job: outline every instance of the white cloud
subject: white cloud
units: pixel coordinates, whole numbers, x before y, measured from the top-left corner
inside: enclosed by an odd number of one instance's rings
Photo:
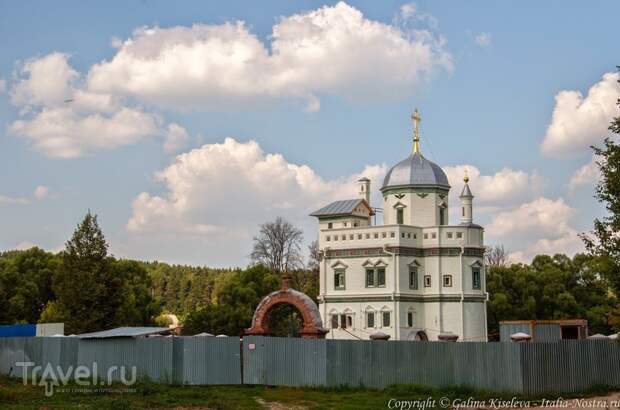
[[[0,77],[0,93],[2,93],[6,91],[6,80]]]
[[[47,197],[49,193],[49,188],[46,186],[40,185],[35,188],[34,195],[37,200],[41,200]]]
[[[121,43],[114,57],[92,67],[88,76],[89,89],[98,92],[127,95],[168,108],[221,109],[226,106],[285,98],[304,99],[311,111],[319,108],[318,94],[331,94],[353,99],[390,98],[410,93],[413,87],[439,70],[452,68],[451,56],[444,50],[444,39],[425,29],[409,30],[365,18],[359,10],[341,2],[333,6],[325,6],[309,12],[283,17],[273,26],[269,43],[264,43],[241,22],[214,25],[196,24],[190,27],[144,28],[136,30],[131,38]],[[403,11],[410,16],[416,10],[408,8]]]
[[[577,210],[571,207],[561,198],[554,200],[541,197],[530,202],[524,203],[512,210],[498,213],[486,227],[486,231],[492,242],[499,243],[507,241],[513,246],[520,248],[511,253],[511,259],[515,262],[522,262],[529,263],[532,257],[539,254],[548,254],[563,253],[571,255],[583,250],[583,244],[576,231],[571,225],[571,221]]]
[[[164,151],[167,153],[175,153],[180,151],[185,148],[189,139],[189,135],[185,129],[179,125],[175,123],[171,123],[168,127],[165,140],[164,147]]]
[[[28,60],[16,74],[16,81],[11,91],[11,102],[21,108],[21,118],[10,124],[8,128],[9,132],[30,141],[36,149],[51,157],[62,158],[72,158],[88,154],[101,149],[110,149],[133,143],[147,137],[163,137],[162,121],[158,115],[145,112],[138,107],[125,106],[121,99],[110,94],[92,92],[84,88],[79,75],[69,64],[67,54],[53,53],[40,58]]]
[[[600,176],[600,171],[598,166],[596,163],[596,156],[593,156],[591,161],[578,169],[571,177],[569,183],[569,190],[572,192],[581,186],[586,185],[592,186],[599,180]]]
[[[481,47],[486,47],[490,45],[492,40],[492,37],[490,33],[484,32],[482,32],[475,36],[475,43]]]
[[[30,204],[30,199],[29,199],[25,197],[15,197],[3,195],[0,195],[0,204],[10,204],[25,205]]]
[[[452,187],[450,200],[452,204],[458,203],[458,198],[463,186],[463,178],[466,172],[470,179],[469,185],[475,198],[475,205],[478,210],[495,210],[531,198],[541,190],[543,183],[542,179],[535,171],[530,174],[524,171],[505,168],[491,175],[482,175],[479,169],[472,165],[456,165],[443,167]]]
[[[100,149],[110,149],[133,143],[148,136],[161,134],[158,117],[135,109],[124,107],[111,114],[94,113],[87,115],[82,115],[70,108],[60,107],[58,108],[44,108],[30,119],[18,120],[12,123],[9,128],[12,133],[27,139],[33,143],[34,147],[51,157],[62,158],[72,158],[93,152]]]
[[[588,146],[599,144],[605,136],[610,134],[608,128],[612,119],[620,114],[617,107],[617,101],[620,96],[620,73],[606,73],[602,80],[590,88],[585,99],[580,91],[565,90],[558,93],[555,98],[556,103],[553,114],[541,147],[542,152],[546,155],[554,157],[569,157],[581,155],[589,152]]]
[[[157,174],[157,178],[166,188],[164,195],[154,195],[144,192],[138,195],[133,204],[133,214],[127,225],[128,231],[136,235],[146,234],[146,236],[175,234],[178,241],[188,237],[208,239],[218,246],[228,245],[225,250],[228,264],[238,263],[249,253],[250,241],[259,224],[280,215],[307,229],[306,237],[309,241],[316,235],[314,222],[307,214],[333,200],[357,197],[357,179],[363,175],[371,179],[377,197],[379,183],[386,170],[384,165],[367,166],[361,173],[334,180],[324,180],[308,166],[289,163],[282,155],[264,153],[256,141],[240,142],[228,137],[223,143],[206,145],[177,156],[167,168]]]

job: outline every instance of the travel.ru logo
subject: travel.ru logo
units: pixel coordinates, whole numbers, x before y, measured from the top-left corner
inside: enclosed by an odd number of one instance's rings
[[[102,373],[99,372],[97,362],[93,362],[91,367],[80,365],[76,367],[70,366],[64,370],[61,366],[54,367],[49,363],[44,367],[31,362],[16,362],[15,365],[22,368],[22,377],[24,385],[28,385],[29,381],[33,386],[39,385],[45,387],[45,396],[53,396],[55,387],[65,386],[72,382],[79,386],[111,386],[116,379],[126,386],[130,386],[136,383],[137,375],[137,370],[135,366],[130,367],[130,379],[127,378],[127,370],[125,366],[118,366],[114,365],[109,367]],[[105,377],[100,378],[100,374],[105,374]]]

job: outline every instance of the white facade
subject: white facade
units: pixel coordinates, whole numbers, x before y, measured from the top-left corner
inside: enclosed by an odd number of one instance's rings
[[[419,151],[416,126],[413,154],[390,170],[381,189],[383,196],[383,225],[372,226],[373,209],[368,204],[370,184],[364,177],[360,182],[360,198],[333,203],[312,214],[319,219],[319,248],[321,252],[319,308],[325,327],[330,331],[325,337],[343,339],[368,339],[371,334],[381,332],[390,335],[390,340],[437,339],[440,334],[457,334],[459,341],[486,341],[486,304],[483,227],[472,223],[473,199],[466,180],[461,196],[461,220],[459,224],[450,224],[448,218],[448,180],[439,167],[424,158]]]

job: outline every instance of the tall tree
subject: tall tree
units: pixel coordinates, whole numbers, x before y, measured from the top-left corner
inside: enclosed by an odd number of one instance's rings
[[[597,164],[600,170],[601,178],[596,187],[596,197],[605,207],[608,213],[605,217],[595,219],[593,233],[594,237],[587,235],[582,235],[588,250],[594,255],[608,258],[613,266],[606,276],[617,294],[620,294],[620,146],[617,139],[620,134],[620,116],[614,118],[609,127],[614,136],[605,138],[603,147],[592,147],[597,158]],[[620,108],[620,98],[616,103]]]
[[[303,235],[302,231],[281,217],[277,217],[275,221],[265,223],[261,225],[259,235],[254,238],[253,250],[251,254],[251,258],[254,263],[262,264],[274,272],[279,273],[295,270],[303,268],[303,258],[301,250],[301,246],[303,241]]]

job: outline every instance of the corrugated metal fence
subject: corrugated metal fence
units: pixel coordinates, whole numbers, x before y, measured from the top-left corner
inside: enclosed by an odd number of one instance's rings
[[[393,384],[418,384],[432,386],[470,386],[477,389],[520,393],[531,395],[584,391],[596,385],[620,386],[620,344],[612,341],[578,340],[549,343],[446,343],[436,342],[317,340],[254,337],[245,337],[241,346],[238,338],[207,338],[185,337],[130,338],[98,340],[82,340],[75,338],[0,338],[0,373],[20,377],[23,368],[17,362],[33,362],[43,368],[49,364],[64,371],[82,365],[92,369],[95,362],[99,379],[106,379],[111,368],[136,367],[138,376],[165,383],[192,384],[243,384],[310,386],[362,386],[380,388]],[[118,380],[121,375],[118,370],[111,375]]]

